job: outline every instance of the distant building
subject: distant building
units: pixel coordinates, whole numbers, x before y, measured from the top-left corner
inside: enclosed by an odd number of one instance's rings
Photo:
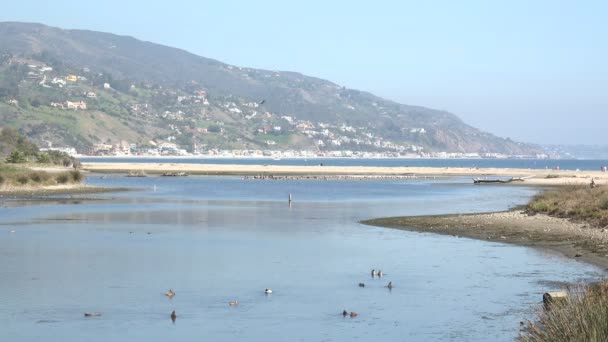
[[[103,86],[104,89],[111,89],[111,85],[108,83],[104,83]]]
[[[83,101],[72,102],[70,101],[66,101],[65,104],[65,108],[70,109],[77,110],[81,109],[82,110],[86,110],[87,108],[87,106],[85,102]]]
[[[78,76],[74,75],[69,75],[65,77],[66,80],[70,82],[77,82],[78,80]]]

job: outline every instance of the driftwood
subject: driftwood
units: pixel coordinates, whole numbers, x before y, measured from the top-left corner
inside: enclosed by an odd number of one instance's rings
[[[147,177],[147,176],[143,170],[141,171],[130,171],[127,175],[127,177]]]
[[[181,177],[188,176],[188,174],[184,172],[168,172],[161,174],[161,176],[176,177]]]
[[[474,184],[478,184],[495,183],[510,183],[516,181],[524,181],[524,178],[516,178],[512,177],[508,179],[502,179],[496,178],[492,179],[478,178],[473,178],[473,180]]]

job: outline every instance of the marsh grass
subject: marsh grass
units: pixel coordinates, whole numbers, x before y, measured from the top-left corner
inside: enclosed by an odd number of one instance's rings
[[[608,186],[597,186],[593,188],[589,186],[573,185],[546,191],[538,195],[528,204],[527,209],[529,213],[542,213],[557,217],[574,219],[573,220],[586,222],[597,227],[604,227],[608,225]]]
[[[579,286],[569,289],[567,300],[552,303],[549,310],[542,309],[539,313],[536,321],[528,323],[518,338],[519,341],[528,342],[540,342],[549,341],[553,342],[570,341],[608,341],[608,281],[597,284],[583,287]]]

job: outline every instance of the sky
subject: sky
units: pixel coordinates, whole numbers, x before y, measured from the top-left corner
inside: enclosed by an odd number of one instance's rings
[[[297,2],[276,0],[236,1],[154,0],[142,1],[106,0],[97,2],[57,0],[49,1],[20,0],[3,2],[0,21],[36,22],[63,28],[86,29],[114,33],[184,49],[196,54],[238,66],[299,72],[329,80],[348,88],[364,90],[398,102],[444,110],[454,113],[469,124],[497,135],[520,141],[545,144],[608,144],[608,1],[515,0],[507,1],[384,1],[330,1],[310,0]]]

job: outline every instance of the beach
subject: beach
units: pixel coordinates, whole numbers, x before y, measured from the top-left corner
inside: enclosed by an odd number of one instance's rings
[[[142,163],[102,162],[86,162],[82,164],[83,170],[102,173],[115,173],[144,172],[148,174],[155,174],[183,172],[194,175],[226,175],[249,176],[257,175],[298,176],[335,176],[339,175],[352,176],[392,176],[396,175],[418,177],[439,177],[468,176],[474,178],[510,177],[525,178],[525,180],[509,183],[515,185],[535,185],[546,186],[576,184],[589,184],[592,178],[597,185],[608,184],[608,173],[597,171],[580,171],[533,169],[481,168],[425,167],[375,167],[353,166],[322,166],[264,165],[207,164],[173,163]]]

